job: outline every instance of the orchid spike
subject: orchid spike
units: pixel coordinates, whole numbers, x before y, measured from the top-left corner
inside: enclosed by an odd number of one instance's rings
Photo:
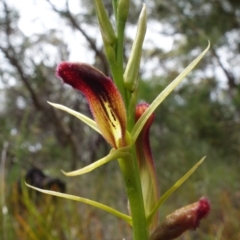
[[[149,133],[151,125],[154,119],[153,113],[149,118],[145,124],[136,141],[136,151],[140,174],[142,189],[146,216],[148,216],[151,212],[157,203],[159,197],[159,193],[156,174],[155,167],[151,151],[149,137]],[[142,115],[148,107],[149,105],[145,103],[142,103],[137,105],[135,113],[135,120],[137,121]],[[150,226],[150,230],[156,229],[158,222],[158,215],[156,212],[155,215],[151,220]]]
[[[88,101],[92,113],[98,127],[102,135],[113,148],[118,148],[126,146],[125,140],[126,130],[126,113],[124,103],[122,98],[118,90],[111,79],[95,68],[87,64],[79,63],[62,62],[58,66],[56,70],[56,75],[64,81],[65,83],[70,85],[84,94]]]

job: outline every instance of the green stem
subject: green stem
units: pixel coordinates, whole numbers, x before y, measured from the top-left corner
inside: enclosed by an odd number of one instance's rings
[[[128,105],[128,95],[126,89],[125,90],[124,86],[123,73],[124,75],[123,66],[123,59],[124,45],[123,47],[124,37],[125,23],[118,21],[117,26],[117,37],[116,56],[116,72],[114,80],[119,90],[120,91],[126,105],[127,107]]]
[[[106,54],[109,64],[110,68],[112,73],[113,79],[116,85],[122,96],[125,103],[125,106],[128,106],[128,99],[126,89],[124,88],[123,75],[123,43],[121,43],[122,40],[123,42],[123,36],[120,36],[121,41],[120,42],[119,37],[117,37],[117,41],[115,47],[111,46],[105,42],[104,41],[104,46]]]
[[[123,98],[127,110],[130,114],[127,127],[131,130],[134,124],[134,116],[136,100],[136,94],[132,95],[125,89],[124,84],[123,76],[124,72],[123,68],[124,36],[125,26],[128,13],[129,6],[129,2],[123,0],[115,1],[117,0],[112,0],[116,21],[116,34],[117,38],[116,45],[110,46],[106,43],[104,44],[114,81]],[[136,158],[135,146],[133,146],[131,152],[131,156],[121,158],[118,160],[124,180],[130,208],[132,218],[133,234],[133,240],[148,240],[149,235],[146,218],[143,199],[142,190],[138,165]]]
[[[144,207],[142,192],[139,173],[137,163],[138,162],[134,161],[134,157],[130,156],[130,157],[123,158],[118,160],[123,176],[128,197],[131,214],[132,218],[133,234],[133,240],[148,240],[149,235],[148,231],[147,224]]]

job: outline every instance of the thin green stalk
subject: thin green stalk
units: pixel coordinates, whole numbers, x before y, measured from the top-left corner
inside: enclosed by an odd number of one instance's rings
[[[117,72],[113,73],[115,83],[120,92],[123,97],[126,106],[128,106],[128,99],[126,89],[125,90],[124,86],[123,73],[124,75],[123,66],[123,53],[124,49],[123,48],[124,32],[125,24],[121,23],[118,23],[117,37],[116,56],[116,71]]]
[[[123,66],[124,40],[124,36],[125,30],[126,20],[128,13],[129,4],[127,0],[126,1],[122,0],[118,0],[117,11],[117,21],[116,26],[117,38],[117,42],[115,50],[116,56],[116,63],[117,67],[115,70],[117,71],[114,73],[114,80],[119,90],[123,97],[126,106],[128,106],[129,99],[129,95],[124,87],[124,82],[123,77],[124,73]]]
[[[148,240],[149,235],[148,231],[146,218],[145,214],[143,198],[141,186],[139,173],[137,163],[131,155],[130,157],[124,158],[118,160],[125,183],[127,193],[129,202],[129,205],[131,213],[132,218],[133,234],[133,240]]]
[[[117,41],[115,48],[114,48],[106,43],[104,41],[104,46],[106,54],[108,60],[112,75],[114,81],[116,85],[122,96],[125,103],[125,106],[128,106],[128,99],[126,89],[124,88],[123,79],[123,63],[119,61],[124,58],[119,56],[122,54],[120,53],[119,52],[119,41]]]
[[[135,147],[133,145],[132,150],[132,156],[119,159],[119,163],[124,180],[129,202],[130,211],[131,211],[133,231],[133,240],[147,240],[149,235],[147,225],[144,206],[141,184],[139,171],[138,166],[136,159]],[[123,76],[124,72],[123,70],[124,34],[126,21],[128,13],[129,5],[129,1],[125,0],[119,0],[118,4],[117,19],[117,35],[116,56],[116,62],[117,68],[115,73],[114,80],[117,86],[123,97],[128,113],[133,109],[136,102],[136,98],[134,96],[131,100],[131,95],[124,87],[124,83]],[[131,129],[134,123],[133,117],[134,115],[134,111],[127,117],[131,119],[131,122],[128,118],[128,128]]]

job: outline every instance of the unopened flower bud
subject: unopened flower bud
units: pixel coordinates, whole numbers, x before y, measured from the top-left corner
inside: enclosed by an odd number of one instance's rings
[[[118,6],[117,13],[118,21],[122,22],[121,23],[121,24],[125,24],[128,16],[129,7],[130,3],[130,0],[119,0],[118,2]]]
[[[130,55],[124,74],[124,83],[126,88],[132,92],[136,89],[138,82],[138,76],[140,63],[142,52],[142,47],[146,31],[147,21],[147,17],[146,8],[145,4],[144,4],[140,15],[138,24],[137,33],[134,41],[133,44]]]
[[[175,211],[166,217],[165,221],[154,231],[150,238],[150,240],[170,240],[174,239],[178,237],[183,233],[188,230],[196,229],[199,225],[201,219],[207,216],[210,211],[210,204],[208,200],[204,197],[199,200],[199,201],[192,204],[186,206]]]
[[[116,36],[113,28],[107,13],[102,1],[103,0],[95,0],[95,4],[98,18],[101,32],[104,42],[112,46],[116,43]]]

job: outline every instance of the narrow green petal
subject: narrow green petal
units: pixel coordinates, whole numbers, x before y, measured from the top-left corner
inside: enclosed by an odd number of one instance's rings
[[[106,156],[103,158],[85,167],[75,171],[69,172],[61,171],[67,176],[76,176],[84,174],[90,172],[95,169],[108,162],[115,159],[122,158],[123,158],[129,155],[129,152],[126,152],[127,147],[125,148],[121,148],[116,150],[114,149]]]
[[[49,102],[47,102],[51,105],[56,108],[64,111],[76,117],[85,123],[92,128],[92,129],[101,134],[100,130],[99,130],[95,121],[82,114],[71,109],[62,105]]]
[[[147,120],[155,110],[163,101],[181,82],[191,71],[198,63],[203,57],[206,54],[210,47],[210,41],[206,49],[181,72],[180,75],[171,82],[155,99],[151,104],[147,110],[145,112],[140,118],[135,125],[132,130],[131,135],[134,142],[135,142],[138,136],[145,124]]]
[[[170,197],[173,193],[176,190],[189,178],[202,163],[204,161],[205,157],[203,157],[200,161],[195,164],[188,172],[173,185],[158,201],[156,205],[149,216],[147,218],[148,223],[150,223],[152,219],[152,218],[158,210],[163,203],[164,201],[165,203],[166,199]]]
[[[26,186],[27,186],[40,192],[54,196],[56,196],[72,200],[88,204],[97,208],[99,208],[110,213],[115,216],[116,216],[125,221],[131,225],[132,225],[132,221],[131,217],[116,210],[110,207],[95,201],[89,199],[76,196],[62,193],[48,190],[41,189],[30,185],[26,183],[25,182]]]

